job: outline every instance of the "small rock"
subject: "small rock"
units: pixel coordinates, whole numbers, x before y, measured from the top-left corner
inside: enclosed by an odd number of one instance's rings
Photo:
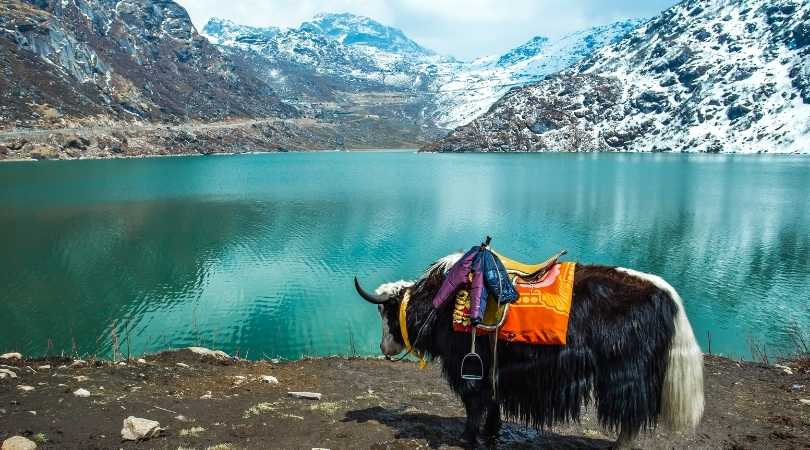
[[[24,437],[20,436],[15,436],[5,440],[2,445],[1,450],[35,450],[37,447],[36,443]]]
[[[37,411],[32,410],[30,411],[26,411],[30,414],[35,416],[37,415]]]
[[[36,368],[39,370],[47,370],[51,369],[51,366],[49,365],[41,365]]]
[[[122,440],[135,441],[145,440],[157,436],[161,430],[159,422],[151,420],[130,416],[123,420],[123,427],[121,431]]]
[[[22,359],[22,355],[21,354],[16,352],[11,352],[13,353],[7,353],[0,355],[0,359],[9,360],[14,359],[18,360]]]
[[[203,395],[199,398],[202,399],[212,399],[212,393],[211,391],[207,391],[206,394]]]
[[[87,364],[87,362],[83,360],[79,359],[75,360],[70,364],[71,369],[72,368],[76,368],[85,367]]]
[[[89,391],[85,389],[81,388],[80,388],[73,392],[73,396],[85,398],[90,396],[91,395]]]
[[[32,386],[24,385],[19,385],[18,384],[17,389],[22,391],[25,392],[29,392],[34,390],[36,389]]]
[[[138,358],[136,362],[140,364],[147,364],[147,361],[145,359],[141,358]]]
[[[16,373],[11,370],[3,368],[0,368],[0,379],[11,378],[16,378],[18,377]]]
[[[793,384],[790,389],[792,391],[797,391],[801,390],[806,386],[798,384]]]
[[[810,399],[800,399],[799,402],[804,405],[809,406],[810,406]]]
[[[183,422],[189,422],[189,419],[185,416],[181,414],[174,417],[177,420]]]
[[[312,392],[288,392],[288,395],[296,398],[314,400],[321,400],[323,394]]]
[[[89,380],[88,376],[80,375],[78,376],[72,377],[78,382],[85,382]]]
[[[187,364],[178,362],[177,364],[176,362],[176,366],[183,368],[187,368],[191,367]]]
[[[213,350],[202,347],[188,347],[188,350],[196,354],[213,357],[217,359],[231,359],[230,355],[222,351],[217,350]]]
[[[274,358],[269,361],[273,364],[278,364],[280,363],[280,359],[276,358]]]
[[[793,371],[790,367],[778,364],[775,364],[774,367],[781,369],[785,374],[789,375],[793,375],[794,373]]]
[[[118,363],[119,368],[120,367],[125,367],[127,366],[126,362],[122,362],[124,361]]]
[[[279,384],[279,380],[276,377],[267,375],[262,375],[264,376],[261,376],[262,381],[269,384]]]

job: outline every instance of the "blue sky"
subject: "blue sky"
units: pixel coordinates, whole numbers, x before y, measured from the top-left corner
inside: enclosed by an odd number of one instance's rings
[[[247,25],[292,27],[320,12],[347,12],[367,16],[386,24],[402,29],[407,35],[422,45],[438,52],[466,60],[485,55],[499,54],[524,42],[537,35],[556,37],[591,26],[600,25],[627,18],[648,18],[675,4],[674,0],[385,0],[178,0],[189,12],[196,26],[200,29],[210,17],[223,17]]]

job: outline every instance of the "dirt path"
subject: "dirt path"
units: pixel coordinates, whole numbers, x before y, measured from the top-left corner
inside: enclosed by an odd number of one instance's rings
[[[71,361],[49,361],[51,368],[38,368],[47,362],[16,362],[11,364],[18,378],[0,380],[0,441],[17,434],[41,441],[40,449],[251,449],[284,448],[376,449],[459,448],[457,438],[463,430],[463,408],[441,380],[435,366],[420,372],[413,363],[394,363],[378,360],[317,359],[289,363],[241,362],[230,365],[201,360],[199,356],[186,351],[146,357],[147,362],[118,366],[107,364],[81,368],[58,368]],[[810,449],[810,406],[799,401],[810,397],[810,374],[787,375],[782,369],[735,362],[720,358],[706,357],[706,415],[696,434],[685,436],[659,431],[642,436],[636,447],[646,449],[692,448],[697,449]],[[590,414],[579,423],[539,433],[516,424],[506,424],[497,448],[606,449],[612,445],[612,437],[602,432]],[[130,415],[159,421],[165,429],[160,436],[140,443],[120,441],[122,420]],[[293,399],[288,391],[312,391],[324,394],[320,401]],[[80,388],[88,389],[91,397],[79,398],[72,393]],[[276,376],[280,384],[268,384],[260,378],[264,375]],[[34,388],[25,393],[19,386]]]

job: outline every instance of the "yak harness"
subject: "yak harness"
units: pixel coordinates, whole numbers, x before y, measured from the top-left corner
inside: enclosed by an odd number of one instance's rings
[[[499,305],[491,297],[486,308],[485,322],[498,324],[497,329],[498,341],[517,342],[536,345],[566,345],[567,333],[573,293],[574,274],[576,264],[572,262],[554,264],[542,278],[534,280],[524,280],[516,276],[513,281],[520,297],[515,303],[507,305]],[[453,316],[453,327],[455,331],[469,333],[471,324],[470,317],[470,296],[468,291],[462,289],[457,292]],[[477,334],[484,334],[492,331],[479,326]],[[505,261],[508,270],[510,265]]]

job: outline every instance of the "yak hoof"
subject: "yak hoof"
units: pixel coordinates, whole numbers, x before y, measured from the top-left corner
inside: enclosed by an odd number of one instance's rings
[[[459,438],[464,448],[473,448],[473,449],[477,447],[477,432],[470,430],[465,430],[463,434]]]

